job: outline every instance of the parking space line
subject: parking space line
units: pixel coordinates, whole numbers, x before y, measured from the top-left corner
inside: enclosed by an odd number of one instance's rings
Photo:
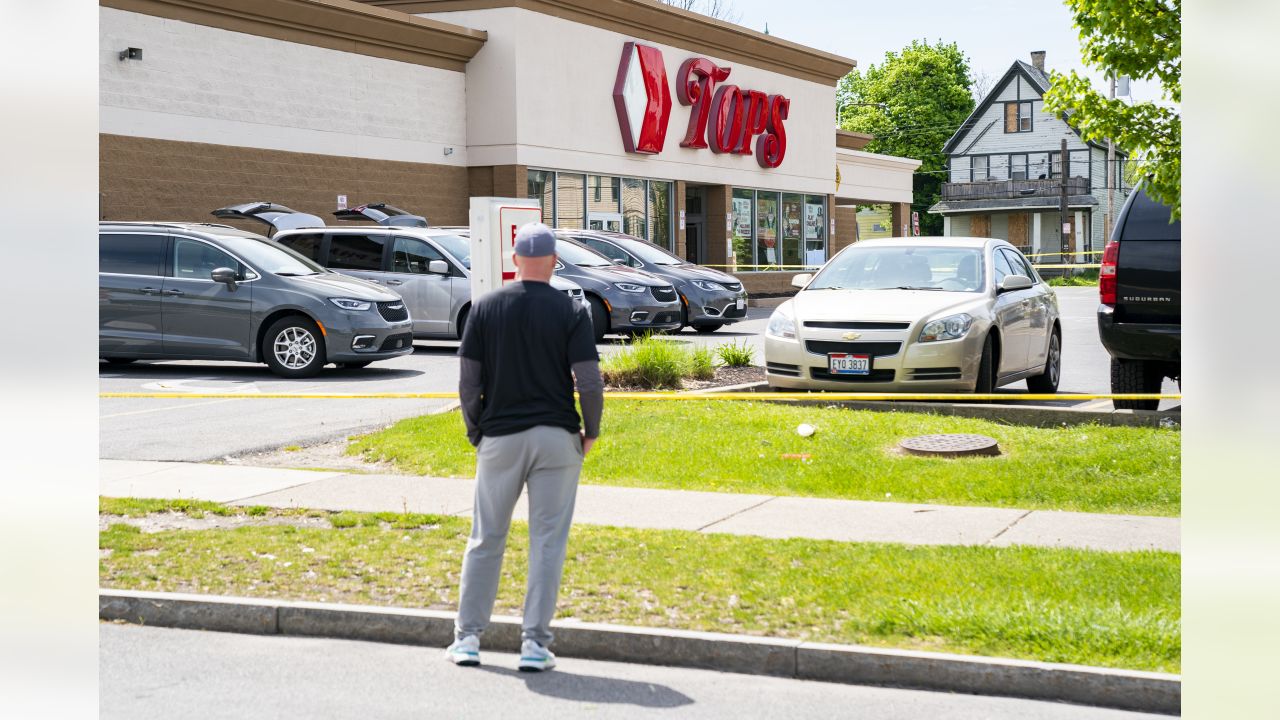
[[[100,420],[143,414],[196,407],[200,407],[230,402],[241,399],[242,398],[231,398],[222,400],[211,400],[209,401],[157,408],[153,408],[131,411],[98,416]],[[184,396],[174,394],[175,400]]]

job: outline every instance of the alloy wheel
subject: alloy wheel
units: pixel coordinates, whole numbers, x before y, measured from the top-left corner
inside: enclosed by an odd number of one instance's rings
[[[287,369],[296,370],[307,367],[315,358],[317,351],[317,344],[314,336],[304,328],[292,326],[285,329],[277,335],[273,343],[273,353],[277,361]]]

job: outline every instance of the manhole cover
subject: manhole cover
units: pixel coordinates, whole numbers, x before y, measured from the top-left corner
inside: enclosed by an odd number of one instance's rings
[[[925,456],[957,457],[964,456],[998,456],[1000,451],[997,441],[987,436],[972,434],[932,434],[905,439],[899,443],[899,447],[909,454]]]

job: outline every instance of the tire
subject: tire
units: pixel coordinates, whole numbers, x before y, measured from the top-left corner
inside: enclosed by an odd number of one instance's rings
[[[695,331],[701,334],[708,334],[716,332],[724,326],[723,323],[717,323],[715,324],[695,325],[694,327]]]
[[[326,353],[324,337],[314,322],[304,316],[293,315],[282,318],[271,325],[264,336],[263,357],[272,372],[284,378],[304,378],[316,376],[326,363]]]
[[[135,358],[104,358],[108,364],[113,365],[125,365],[133,363],[138,360]]]
[[[1140,393],[1159,393],[1163,377],[1162,367],[1157,363],[1137,360],[1124,360],[1112,357],[1111,362],[1111,391],[1117,394]],[[1114,409],[1157,410],[1159,400],[1113,400]]]
[[[1045,370],[1042,374],[1028,378],[1027,383],[1028,388],[1032,393],[1047,394],[1056,393],[1060,382],[1061,366],[1061,344],[1060,333],[1055,330],[1051,336]]]
[[[456,324],[457,332],[457,339],[461,340],[470,311],[470,307],[469,305],[460,310]]]
[[[338,367],[344,369],[359,369],[367,367],[373,361],[360,361],[356,362],[344,362],[338,363]]]
[[[591,315],[596,343],[600,343],[609,330],[609,315],[602,300],[593,296],[589,298],[591,310]]]
[[[974,389],[974,394],[988,394],[993,392],[995,388],[994,345],[992,338],[989,334],[984,341],[977,377]]]

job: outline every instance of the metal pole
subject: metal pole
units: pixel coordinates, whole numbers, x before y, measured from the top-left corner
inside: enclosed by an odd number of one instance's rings
[[[1113,217],[1113,198],[1116,186],[1116,168],[1114,146],[1113,140],[1109,138],[1107,150],[1107,197],[1106,212],[1104,222],[1104,236],[1102,240],[1104,247],[1110,238]],[[1116,96],[1116,77],[1112,75],[1110,83],[1110,91],[1109,96],[1110,100],[1114,100]]]
[[[1072,233],[1068,231],[1069,215],[1067,177],[1069,173],[1069,163],[1067,145],[1067,141],[1064,137],[1061,141],[1060,156],[1060,222],[1059,227],[1061,244],[1060,255],[1064,264],[1069,262],[1068,255],[1072,250]]]

